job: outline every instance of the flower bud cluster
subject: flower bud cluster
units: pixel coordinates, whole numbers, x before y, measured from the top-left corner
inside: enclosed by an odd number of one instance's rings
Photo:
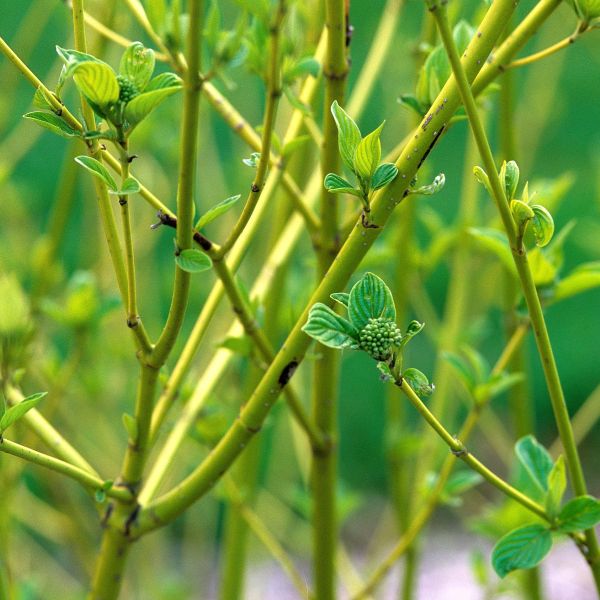
[[[136,96],[140,93],[136,85],[128,79],[118,74],[117,79],[119,85],[120,91],[119,96],[119,100],[125,103],[129,102]]]
[[[401,332],[395,323],[389,319],[383,318],[371,318],[361,331],[359,335],[360,347],[376,360],[386,360],[391,356],[394,346],[398,346],[402,338]]]

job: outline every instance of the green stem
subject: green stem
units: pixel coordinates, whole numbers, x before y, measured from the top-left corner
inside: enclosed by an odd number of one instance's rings
[[[339,354],[336,350],[322,346],[319,350],[320,358],[315,362],[313,376],[312,407],[313,419],[318,429],[331,441],[325,449],[312,446],[311,484],[313,503],[313,578],[316,597],[322,600],[331,600],[336,597],[336,552],[338,533],[338,519],[336,507],[337,457],[336,443],[337,433],[336,421],[339,371]],[[331,172],[338,172],[340,163],[337,128],[330,108],[335,101],[343,105],[348,66],[346,51],[346,28],[347,18],[345,2],[341,0],[325,0],[325,27],[328,31],[326,52],[323,67],[325,83],[323,132],[321,154],[321,179]],[[338,214],[338,201],[336,196],[322,188],[320,207],[321,226],[318,237],[317,256],[317,274],[318,282],[326,274],[339,249]]]
[[[127,325],[131,330],[139,348],[146,356],[152,352],[152,346],[138,312],[135,262],[128,196],[119,194],[119,202],[121,213],[125,251],[125,260],[127,275],[127,295],[126,300]],[[121,139],[117,144],[120,160],[122,185],[129,176],[129,164],[128,143],[126,139]]]
[[[542,309],[524,247],[518,244],[518,235],[496,167],[490,146],[478,112],[473,93],[459,57],[446,16],[445,5],[434,4],[435,8],[433,12],[460,90],[472,130],[488,175],[496,204],[506,231],[527,305],[559,434],[562,441],[574,491],[579,496],[587,494],[587,488],[577,448],[575,442],[567,408]],[[590,528],[585,534],[589,552],[589,561],[597,588],[600,592],[600,551],[594,530]]]
[[[305,600],[310,600],[312,596],[303,577],[296,568],[291,558],[277,539],[269,530],[266,525],[245,501],[238,487],[230,478],[227,482],[227,489],[230,500],[235,508],[240,514],[257,538],[264,545],[271,555],[281,566],[286,573],[296,589]],[[233,597],[227,596],[228,600]]]
[[[228,483],[237,488],[237,493],[235,499],[230,492],[225,514],[221,573],[220,577],[219,596],[220,600],[236,600],[245,598],[244,588],[247,563],[249,529],[239,509],[242,499],[247,505],[255,501],[262,443],[262,438],[258,437],[252,440],[247,449],[228,473]]]
[[[141,498],[145,502],[154,495],[196,415],[224,372],[232,356],[230,352],[219,350],[197,383],[195,390],[161,452],[148,477]],[[158,402],[154,413],[152,427],[152,440],[156,439],[160,428],[174,401],[208,325],[224,293],[221,283],[216,282],[198,318]],[[290,259],[291,253],[302,233],[301,222],[294,216],[281,233],[251,292],[252,297],[268,296],[274,279],[271,274]],[[256,230],[257,224],[262,222],[262,215],[269,205],[271,196],[283,173],[279,167],[270,173],[258,207],[253,219],[230,254],[227,262],[232,272],[236,271]],[[284,144],[298,136],[303,122],[302,112],[295,109],[283,140]],[[305,80],[300,95],[301,102],[309,106],[316,91],[316,79],[310,77]],[[214,88],[205,83],[202,91],[216,109],[228,110],[230,106],[220,95],[212,95]],[[312,200],[321,188],[320,174],[317,170],[306,187],[306,196]],[[321,62],[325,47],[323,35],[314,56]],[[361,114],[368,95],[360,94],[363,103],[355,104],[355,114]],[[236,335],[235,324],[226,335]],[[238,121],[224,119],[233,127]],[[387,45],[391,44],[391,38],[386,38]],[[357,85],[354,93],[361,92]],[[250,133],[256,135],[253,130],[249,128]],[[374,45],[370,51],[375,51]]]
[[[255,177],[241,215],[220,250],[218,256],[214,256],[213,260],[222,259],[234,245],[248,223],[260,198],[265,182],[267,171],[271,156],[271,145],[278,105],[282,92],[280,61],[280,33],[287,8],[285,0],[279,0],[276,11],[269,28],[269,64],[267,76],[266,104],[263,122],[261,150]]]
[[[574,33],[553,45],[540,51],[526,57],[519,59],[513,61],[506,66],[506,69],[512,69],[517,68],[531,64],[552,55],[557,52],[572,45],[580,36],[587,31],[592,31],[588,27],[587,23],[579,22],[577,27]]]
[[[194,194],[198,140],[199,102],[203,83],[199,75],[201,48],[201,34],[203,18],[203,0],[190,1],[189,14],[190,23],[187,43],[188,53],[188,68],[185,74],[183,112],[181,132],[180,163],[178,178],[176,247],[176,254],[192,247],[194,203]],[[166,324],[152,353],[151,361],[153,365],[159,366],[163,364],[173,347],[182,325],[188,299],[190,283],[190,274],[176,266],[172,300]]]
[[[97,178],[94,178],[94,184],[96,189],[103,228],[121,296],[126,304],[127,294],[127,277],[124,263],[123,252],[119,240],[114,216],[108,192],[105,184]],[[73,0],[72,7],[73,25],[76,51],[87,52],[87,47],[83,14],[83,0]],[[91,131],[96,129],[94,113],[82,94],[80,94],[83,119],[86,130]],[[89,156],[100,159],[100,147],[97,139],[86,142]],[[68,121],[65,111],[61,105],[61,116]]]
[[[576,443],[579,447],[581,443],[590,432],[600,419],[600,384],[592,392],[583,403],[572,419],[572,424]],[[550,452],[553,456],[557,456],[561,450],[561,441],[559,436],[550,447]]]
[[[289,381],[308,348],[311,339],[302,331],[310,307],[317,302],[331,303],[330,294],[343,289],[364,256],[379,235],[393,210],[407,192],[408,187],[418,168],[436,142],[442,130],[459,105],[459,94],[454,80],[450,79],[441,91],[430,112],[397,161],[399,176],[387,187],[377,191],[372,201],[371,222],[378,227],[364,228],[359,220],[318,287],[263,378],[237,419],[206,460],[181,483],[143,508],[134,527],[134,535],[162,526],[172,520],[211,488],[244,448],[248,441],[260,427],[281,391]],[[467,53],[466,64],[471,80],[475,77],[499,36],[506,20],[514,8],[514,2],[507,0],[497,0],[490,8],[479,27],[482,35],[473,39]]]
[[[404,393],[411,403],[430,426],[446,444],[454,456],[461,459],[466,464],[481,475],[486,481],[511,498],[535,514],[549,521],[550,520],[543,507],[515,488],[493,472],[471,454],[460,439],[450,433],[420,399],[404,379],[400,378],[396,383]]]
[[[177,392],[187,372],[209,324],[224,294],[224,287],[217,281],[205,303],[161,396],[158,401],[152,425],[152,438],[155,439],[162,424],[176,397]],[[229,254],[227,264],[232,273],[236,272],[246,252],[266,214],[270,209],[271,200],[285,174],[280,167],[269,173],[258,207],[248,225],[244,230],[238,242]],[[280,257],[288,259],[292,250],[300,235],[301,229],[293,218],[290,223],[280,235],[281,244],[276,244],[277,250],[273,259],[277,262]],[[295,110],[283,140],[284,144],[299,135],[303,121],[301,110]],[[305,104],[310,104],[316,89],[315,80],[309,77],[303,85],[300,97]],[[225,106],[227,101],[221,97],[215,98],[206,92],[208,84],[204,83],[203,90],[209,101],[215,102],[217,107]],[[262,282],[258,287],[263,292],[271,278],[263,279],[265,273],[269,272],[271,266],[268,260],[261,276]],[[309,185],[310,197],[314,187],[313,182],[318,186],[318,180],[315,176]],[[253,296],[258,292],[257,285],[252,291]],[[318,219],[314,218],[314,222],[318,224]],[[316,56],[320,53],[318,48]]]
[[[98,477],[98,473],[64,437],[41,415],[37,409],[32,409],[25,414],[21,419],[37,436],[50,450],[63,460],[94,476]],[[16,388],[8,386],[6,390],[6,398],[9,404],[13,406],[24,400],[24,395]]]
[[[361,590],[352,599],[357,600],[365,598],[373,592],[402,555],[406,554],[409,563],[406,568],[415,568],[416,555],[412,551],[417,537],[428,522],[437,506],[457,459],[457,455],[451,454],[446,456],[437,476],[436,484],[425,500],[421,500],[419,509],[410,520],[399,541],[379,565]],[[528,324],[522,323],[505,346],[492,371],[492,375],[500,374],[511,361],[517,351],[522,347],[522,343],[528,330]],[[467,441],[480,418],[482,412],[491,400],[489,393],[488,396],[480,399],[470,410],[457,437],[463,444]],[[405,583],[404,597],[411,597],[414,590]]]
[[[443,317],[438,339],[438,355],[435,366],[433,379],[436,388],[432,403],[432,409],[440,418],[452,423],[456,416],[457,403],[449,405],[452,392],[456,389],[454,371],[449,361],[444,358],[444,352],[455,352],[463,340],[463,331],[469,310],[473,283],[472,272],[471,240],[467,230],[475,222],[477,211],[478,185],[472,174],[472,165],[477,157],[477,146],[469,139],[466,150],[459,212],[455,224],[457,240],[451,261],[449,281]],[[414,480],[416,489],[412,496],[406,519],[410,522],[410,511],[416,511],[422,501],[422,493],[417,493],[422,487],[428,473],[439,464],[439,454],[436,448],[435,438],[430,431],[424,430],[422,440],[422,445],[415,461],[415,471]],[[410,573],[417,570],[419,552],[418,543],[409,551]],[[414,585],[410,586],[405,576],[406,589],[405,600],[414,596]]]
[[[269,364],[273,361],[275,354],[272,346],[263,329],[259,326],[230,271],[225,263],[218,261],[214,263],[214,269],[222,284],[234,311],[243,327],[245,332],[252,340],[256,348],[264,360]],[[319,429],[305,411],[300,400],[291,387],[286,387],[284,393],[291,412],[298,423],[307,435],[314,449],[322,452],[327,449],[328,443]]]
[[[154,396],[159,369],[167,358],[174,344],[184,316],[189,288],[189,274],[176,267],[174,290],[169,314],[159,341],[149,356],[142,363],[135,410],[136,431],[128,446],[121,471],[119,483],[129,489],[137,496],[149,450],[150,432]],[[190,68],[186,76],[182,125],[178,196],[177,201],[179,226],[176,232],[177,251],[181,251],[192,246],[193,197],[197,148],[198,113],[201,84],[198,74],[200,59],[200,33],[202,29],[203,6],[201,0],[192,0],[189,4],[188,61]],[[101,551],[96,566],[90,600],[112,600],[118,597],[131,541],[130,527],[139,509],[137,502],[118,502],[107,516]]]
[[[80,483],[85,487],[94,490],[101,489],[105,482],[101,479],[78,467],[69,463],[8,440],[8,439],[0,437],[0,451],[22,459],[28,462],[45,468],[66,476]],[[126,501],[131,500],[131,494],[127,489],[115,487],[112,487],[105,493],[110,497]]]
[[[137,433],[134,439],[130,439],[117,485],[130,491],[131,495],[126,501],[120,499],[107,511],[101,549],[96,564],[89,600],[115,600],[119,594],[131,542],[129,535],[130,522],[134,519],[139,507],[136,499],[139,489],[144,467],[148,452],[148,441],[152,404],[158,374],[157,370],[147,365],[141,365],[141,373],[138,387],[135,414]]]

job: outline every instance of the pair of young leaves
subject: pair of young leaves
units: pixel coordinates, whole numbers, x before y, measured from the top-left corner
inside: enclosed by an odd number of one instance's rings
[[[134,42],[125,51],[122,56],[118,75],[108,64],[93,56],[76,50],[62,48],[57,46],[57,52],[65,64],[61,72],[56,92],[58,96],[68,78],[73,77],[75,84],[99,117],[103,119],[110,125],[121,129],[123,135],[128,136],[135,127],[168,97],[180,90],[182,85],[181,79],[173,73],[163,73],[153,77],[155,58],[153,50],[145,48],[140,42]],[[110,137],[112,132],[81,132],[72,128],[57,114],[53,111],[51,101],[47,98],[44,90],[39,88],[34,98],[34,104],[44,110],[27,113],[25,117],[63,137]]]
[[[181,79],[173,73],[162,73],[152,78],[155,65],[155,56],[153,50],[145,48],[140,42],[133,42],[122,55],[118,74],[106,63],[89,54],[57,47],[57,52],[65,63],[61,76],[62,81],[72,76],[77,87],[98,115],[116,126],[131,130],[136,126],[152,111],[168,97],[179,91],[182,86]]]
[[[395,305],[391,291],[382,279],[371,273],[366,273],[352,288],[350,293],[331,293],[331,298],[346,308],[349,316],[349,320],[339,315],[323,303],[317,303],[310,309],[307,322],[302,329],[308,335],[328,347],[340,349],[348,348],[365,350],[372,358],[378,361],[377,366],[384,381],[395,381],[398,377],[391,371],[390,362],[397,362],[399,366],[402,361],[396,361],[396,356],[410,340],[422,330],[423,324],[413,320],[409,325],[404,335],[400,336],[398,343],[391,343],[386,350],[390,353],[384,357],[373,355],[369,350],[369,344],[361,343],[361,333],[375,321],[389,332],[389,328],[397,330]],[[419,396],[423,399],[431,395],[433,388],[425,375],[416,369],[412,368],[403,371],[402,376]]]
[[[373,319],[383,318],[395,323],[396,315],[395,305],[391,292],[383,280],[371,273],[366,273],[352,288],[350,293],[334,293],[330,297],[348,310],[349,320],[345,319],[323,303],[317,303],[310,309],[307,323],[302,328],[304,332],[321,343],[332,348],[342,349],[347,348],[356,349],[360,347],[360,331]]]
[[[381,188],[392,182],[398,174],[398,169],[393,163],[387,163],[379,164],[381,159],[381,147],[380,136],[384,123],[363,138],[359,128],[352,118],[334,101],[330,108],[338,130],[338,143],[340,155],[345,166],[356,176],[358,185],[356,186],[346,180],[340,175],[332,173],[327,174],[324,181],[325,188],[332,193],[347,193],[359,197],[367,209],[369,205],[369,194],[373,191]]]
[[[516,456],[527,474],[532,485],[533,493],[545,507],[550,523],[531,523],[513,530],[499,540],[492,552],[492,565],[499,576],[504,577],[509,573],[518,569],[529,569],[539,564],[552,548],[553,535],[571,535],[593,527],[600,521],[600,501],[590,496],[580,496],[562,504],[563,497],[566,489],[566,470],[562,455],[554,462],[546,449],[537,442],[532,435],[519,439],[515,446]]]
[[[524,186],[521,199],[515,198],[520,176],[519,167],[515,161],[504,161],[499,174],[500,180],[504,186],[504,190],[520,239],[522,239],[529,225],[531,225],[536,245],[540,247],[546,246],[551,240],[554,234],[554,221],[549,211],[543,205],[530,203],[531,199],[529,195],[528,182]],[[490,195],[495,197],[487,173],[477,165],[473,170],[475,177],[486,189]]]

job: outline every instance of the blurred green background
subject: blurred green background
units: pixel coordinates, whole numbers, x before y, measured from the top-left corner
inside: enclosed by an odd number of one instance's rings
[[[32,88],[5,58],[0,56],[0,273],[16,273],[25,290],[32,290],[52,209],[66,189],[72,197],[65,232],[40,307],[49,302],[64,307],[67,283],[77,271],[89,271],[97,279],[99,314],[79,337],[42,310],[36,317],[40,332],[34,344],[30,376],[23,383],[29,393],[50,382],[54,392],[44,410],[97,463],[102,472],[113,473],[126,443],[119,415],[130,408],[137,378],[133,352],[119,310],[114,308],[115,285],[100,230],[92,184],[82,171],[77,171],[70,191],[68,178],[75,142],[66,142],[20,118],[31,109]],[[572,183],[554,214],[557,230],[573,219],[576,225],[565,245],[565,273],[583,261],[600,260],[600,38],[592,32],[564,52],[515,73],[516,138],[522,178],[536,191],[536,181],[566,176]],[[340,476],[350,508],[386,494],[385,392],[367,356],[349,352],[344,354],[339,401],[340,446]],[[599,383],[600,290],[596,289],[547,309],[548,324],[569,406],[575,412]],[[414,117],[396,101],[400,94],[414,91],[414,40],[421,28],[422,2],[407,0],[390,54],[359,123],[364,133],[386,120],[382,139],[385,155],[410,129]],[[0,0],[1,34],[45,83],[54,86],[60,66],[53,46],[72,47],[69,9],[64,2],[46,0],[15,2]],[[198,172],[198,211],[248,188],[251,172],[241,162],[251,151],[203,101]],[[164,561],[164,572],[173,574],[173,597],[185,597],[176,573],[193,572],[199,544],[212,549],[203,553],[202,573],[210,573],[216,560],[223,508],[218,495],[195,506],[188,517],[144,543]],[[133,208],[141,310],[152,336],[156,336],[169,308],[172,280],[172,231],[149,229],[156,216],[140,199]],[[71,502],[78,492],[69,482],[62,491],[31,467],[21,474],[30,493],[22,504],[33,512],[18,516],[18,543],[32,560],[48,553],[66,553],[57,561],[69,576],[67,588],[77,597],[82,568],[67,549],[52,546],[52,528],[68,525],[50,504],[36,513],[36,501]],[[172,208],[176,190],[179,102],[169,100],[144,123],[134,137],[135,173]],[[449,228],[456,214],[462,187],[467,128],[463,121],[446,133],[428,160],[419,181],[444,171],[447,185],[439,195],[419,199],[417,209],[434,214]],[[299,481],[284,407],[278,406],[264,433],[262,481],[264,488],[293,505]],[[503,347],[502,276],[487,260],[473,297],[472,327],[477,348],[493,363]],[[314,260],[305,235],[288,273],[284,303],[277,319],[281,340],[308,298]],[[352,26],[350,92],[369,49],[384,1],[353,1],[351,8]],[[239,68],[228,71],[231,88],[221,81],[215,83],[253,126],[262,119],[262,86],[256,77]],[[544,444],[553,441],[556,433],[533,340],[528,337],[529,389],[536,409],[536,434]],[[394,227],[388,228],[361,268],[389,278],[398,270],[394,262]],[[547,46],[572,32],[576,22],[568,6],[562,6],[528,47],[526,53]],[[423,281],[436,313],[442,315],[449,276],[447,260],[442,260]],[[237,359],[213,399],[234,406],[244,388],[245,361]],[[300,554],[308,549],[308,529],[294,530],[290,517],[263,498],[264,505]],[[409,362],[431,376],[436,358],[435,343],[424,334],[410,346]],[[265,242],[278,232],[268,225],[242,266],[242,279],[249,287],[265,259]],[[215,281],[211,273],[195,276],[183,340]],[[201,373],[214,352],[222,327],[232,319],[224,301],[216,325],[195,362],[194,375]],[[116,30],[148,44],[146,37],[119,2],[112,16]],[[122,50],[90,33],[91,53],[101,52],[107,63],[116,64]],[[593,459],[600,448],[596,427],[583,446],[589,477],[598,485]],[[292,168],[306,178],[315,167],[314,151],[301,151]],[[191,440],[173,481],[197,463],[197,447]],[[98,533],[93,518],[82,535],[82,556],[89,556]],[[490,130],[496,147],[497,99],[493,94],[488,98]],[[73,352],[81,353],[75,369],[63,387],[57,384]],[[425,250],[432,240],[425,222],[417,218],[419,245]],[[482,8],[482,2],[463,2],[459,13],[468,20]],[[232,25],[237,10],[234,3],[224,2],[222,9],[226,24]],[[491,201],[481,193],[479,200],[482,218],[494,215]],[[106,15],[111,3],[88,2],[91,14]],[[226,217],[210,230],[219,240],[233,217]],[[500,461],[484,439],[478,451],[494,463]],[[405,319],[423,318],[417,302],[412,300]],[[91,513],[80,496],[76,508],[84,523]],[[287,204],[283,192],[274,196],[274,216]],[[306,392],[310,370],[303,366],[297,377]],[[162,595],[144,597],[168,598],[169,577],[159,585]],[[279,119],[283,129],[291,108],[284,103]],[[505,398],[495,402],[497,412],[506,420]],[[368,509],[362,510],[355,524],[369,522]],[[519,14],[524,14],[534,3],[520,2]],[[0,456],[2,469],[12,459]],[[75,107],[72,88],[66,98]],[[141,568],[139,578],[148,576],[147,568]]]

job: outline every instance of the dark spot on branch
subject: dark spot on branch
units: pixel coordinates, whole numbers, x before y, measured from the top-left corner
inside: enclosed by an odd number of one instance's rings
[[[135,508],[129,516],[125,523],[124,530],[125,536],[129,537],[131,532],[131,528],[137,519],[141,508],[139,504],[136,504]]]
[[[194,232],[193,238],[203,250],[208,251],[212,248],[212,242],[209,240],[199,232]]]
[[[294,359],[288,363],[283,369],[280,374],[278,380],[279,385],[283,388],[290,380],[294,374],[299,364],[297,360]]]
[[[101,527],[104,528],[107,526],[109,520],[112,513],[114,509],[114,505],[113,503],[109,503],[103,516],[101,520]]]
[[[417,167],[417,171],[418,171],[423,163],[426,159],[444,130],[446,126],[442,126],[439,130],[435,136],[427,149],[423,155]]]

